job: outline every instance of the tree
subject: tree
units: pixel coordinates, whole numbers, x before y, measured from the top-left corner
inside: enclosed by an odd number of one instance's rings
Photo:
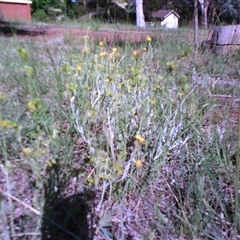
[[[240,0],[219,0],[215,2],[219,10],[219,14],[222,19],[222,20],[227,21],[230,23],[234,22],[239,22],[240,16],[240,11],[239,13],[240,5]]]
[[[145,20],[148,19],[150,22],[151,20],[151,16],[153,11],[158,11],[160,9],[165,5],[167,0],[145,0],[143,3],[143,8],[144,12]]]
[[[104,10],[105,11],[109,10],[109,7],[114,5],[118,7],[119,9],[123,9],[127,15],[132,12],[132,11],[135,6],[136,16],[136,23],[138,27],[145,27],[145,18],[143,10],[143,0],[76,0],[73,5],[71,0],[33,0],[33,10],[34,12],[39,9],[43,9],[45,10],[49,9],[57,11],[59,9],[64,12],[65,16],[68,13],[66,9],[72,9],[77,6],[78,6],[78,3],[83,4],[87,6],[91,6],[92,8],[96,9],[100,7],[101,9],[102,14]]]
[[[125,9],[126,11],[126,7],[135,3],[136,7],[136,25],[139,27],[145,27],[145,22],[143,10],[143,0],[112,0],[110,1],[114,3],[121,8]]]
[[[172,10],[176,11],[180,16],[181,17],[180,19],[181,23],[187,24],[188,22],[193,20],[194,5],[194,1],[192,0],[170,0],[172,1],[167,1],[166,8]]]
[[[203,25],[205,28],[206,30],[208,27],[208,14],[209,0],[198,0],[200,4],[202,15],[202,19]]]
[[[138,27],[145,27],[145,22],[143,10],[143,0],[136,0],[136,23]]]
[[[240,5],[240,0],[209,0],[209,11],[208,15],[209,17],[210,23],[214,24],[214,25],[218,23],[223,22],[230,24],[235,23],[239,23],[240,21],[240,11],[239,13]]]

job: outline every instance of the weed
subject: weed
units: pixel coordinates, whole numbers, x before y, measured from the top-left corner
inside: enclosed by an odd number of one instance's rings
[[[184,29],[173,33],[165,31],[163,36],[149,35],[142,43],[134,44],[123,42],[109,46],[106,41],[92,42],[88,36],[82,38],[77,46],[72,45],[71,36],[66,36],[62,45],[35,43],[2,38],[0,49],[2,62],[0,66],[0,120],[1,210],[3,234],[4,239],[27,237],[33,239],[39,239],[40,232],[44,238],[63,239],[155,239],[205,239],[232,238],[232,231],[236,217],[234,185],[234,173],[235,167],[231,157],[237,150],[236,118],[230,114],[237,110],[234,103],[220,104],[223,94],[235,94],[234,99],[240,99],[235,85],[231,91],[224,87],[223,79],[236,74],[236,66],[231,67],[232,59],[225,60],[210,54],[201,54],[191,50],[192,31]],[[215,117],[215,108],[220,115],[229,114],[224,118]]]

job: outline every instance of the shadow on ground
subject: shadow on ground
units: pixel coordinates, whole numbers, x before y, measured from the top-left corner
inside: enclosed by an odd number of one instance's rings
[[[57,240],[93,240],[93,231],[94,208],[95,192],[87,190],[83,190],[81,193],[77,193],[63,198],[64,194],[64,189],[66,189],[66,179],[60,176],[60,170],[56,168],[55,171],[50,172],[49,176],[44,185],[44,197],[45,201],[43,209],[42,225],[41,230],[42,240],[48,240],[46,239]]]
[[[75,194],[68,197],[54,200],[49,198],[46,201],[44,208],[44,212],[42,222],[42,240],[48,240],[46,239],[57,240],[89,240],[93,239],[93,222],[92,224],[93,214],[90,204],[94,197],[92,193],[85,192],[80,194]]]
[[[23,25],[19,23],[12,23],[4,21],[0,21],[0,34],[3,35],[7,37],[11,37],[15,35],[30,36],[36,36],[43,35],[45,32],[45,30],[31,26],[26,27]]]

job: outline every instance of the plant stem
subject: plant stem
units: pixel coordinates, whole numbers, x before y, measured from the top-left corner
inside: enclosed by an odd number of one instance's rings
[[[236,164],[235,181],[235,208],[234,225],[235,235],[237,235],[238,229],[238,221],[239,201],[239,193],[238,189],[239,185],[239,175],[240,157],[240,103],[239,101],[238,114],[238,136],[237,149]]]

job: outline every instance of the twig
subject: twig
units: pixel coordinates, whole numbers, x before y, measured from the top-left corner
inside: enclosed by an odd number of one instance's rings
[[[1,169],[4,174],[6,178],[6,183],[7,193],[10,194],[11,189],[11,185],[9,177],[8,171],[1,163]],[[11,235],[14,235],[15,234],[15,230],[14,223],[13,214],[11,214],[10,217],[10,229]],[[13,202],[11,198],[8,199],[8,200],[10,207],[10,209],[13,209]],[[6,237],[10,239],[10,237],[8,236]],[[6,231],[5,233],[7,234]]]
[[[194,91],[196,89],[197,85],[195,85],[187,95],[183,100],[180,105],[182,107],[185,102]]]
[[[93,168],[89,174],[88,173],[87,179],[91,177],[91,176],[95,170],[97,168]]]
[[[6,197],[10,198],[15,201],[19,203],[24,206],[24,207],[28,209],[34,213],[39,216],[41,215],[40,211],[37,210],[27,204],[13,196],[8,193],[4,192],[1,188],[0,190],[0,194],[1,194]]]
[[[213,97],[218,98],[231,98],[236,100],[234,101],[239,101],[239,98],[237,96],[229,95],[222,95],[216,94],[218,95],[214,94],[209,96],[211,97],[215,98]]]
[[[42,233],[30,232],[26,232],[28,233],[24,233],[16,234],[10,237],[14,238],[28,236],[40,236],[41,234]]]

